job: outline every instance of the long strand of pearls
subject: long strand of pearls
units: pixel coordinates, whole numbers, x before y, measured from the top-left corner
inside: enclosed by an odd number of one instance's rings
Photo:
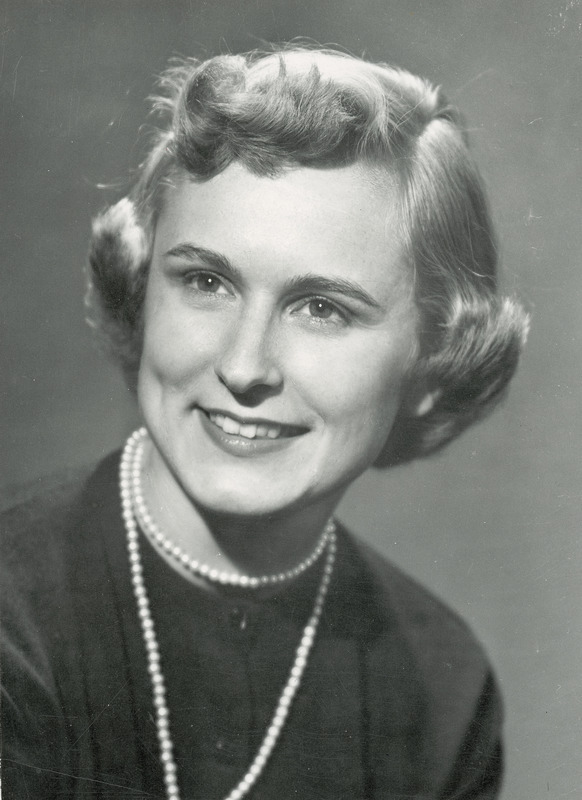
[[[312,553],[293,568],[282,572],[269,575],[253,576],[217,570],[189,556],[164,533],[158,527],[147,506],[142,488],[140,467],[143,456],[143,446],[148,433],[144,427],[134,433],[137,438],[134,451],[134,461],[132,473],[132,496],[133,510],[142,529],[173,559],[193,574],[206,580],[224,585],[236,586],[253,589],[281,583],[296,578],[313,565],[322,554],[334,529],[333,519],[328,521]]]
[[[170,732],[165,682],[160,662],[159,648],[145,585],[139,542],[139,534],[132,501],[132,488],[141,470],[141,457],[135,458],[144,434],[141,430],[135,432],[127,441],[120,463],[120,491],[124,524],[126,529],[131,578],[147,656],[148,670],[151,680],[157,732],[167,800],[180,800],[173,743]],[[336,551],[335,527],[332,522],[326,539],[327,551],[321,578],[310,617],[303,631],[289,675],[268,728],[259,749],[246,773],[224,800],[242,800],[248,793],[260,777],[281,735],[294,698],[298,691],[316,635],[333,571]]]

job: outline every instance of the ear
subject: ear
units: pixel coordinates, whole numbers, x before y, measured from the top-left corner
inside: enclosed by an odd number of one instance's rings
[[[438,389],[431,392],[427,392],[416,405],[413,409],[411,409],[413,415],[419,417],[424,416],[430,412],[442,394],[442,390]]]
[[[406,410],[411,417],[421,417],[427,415],[434,407],[442,395],[442,390],[440,388],[429,390],[424,383],[410,392],[409,396],[406,401],[405,406]]]

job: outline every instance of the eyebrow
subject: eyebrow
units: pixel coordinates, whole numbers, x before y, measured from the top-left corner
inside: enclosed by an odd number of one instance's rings
[[[315,274],[309,273],[305,275],[296,276],[286,283],[286,288],[292,292],[303,292],[315,294],[326,293],[340,294],[345,297],[361,302],[375,309],[379,309],[383,307],[377,300],[358,283],[337,277],[332,278]]]
[[[165,252],[166,257],[170,256],[183,258],[193,260],[199,260],[210,266],[218,269],[227,276],[235,280],[242,280],[242,274],[226,257],[215,251],[195,245],[191,243],[182,243]]]
[[[285,282],[285,290],[292,293],[303,292],[313,294],[324,294],[329,293],[341,295],[362,303],[374,309],[382,309],[382,304],[360,285],[356,282],[337,277],[329,277],[311,273],[296,276]],[[243,276],[240,270],[232,264],[228,258],[218,252],[189,243],[181,243],[167,251],[164,255],[202,261],[211,267],[217,268],[226,276],[235,281],[243,281]]]

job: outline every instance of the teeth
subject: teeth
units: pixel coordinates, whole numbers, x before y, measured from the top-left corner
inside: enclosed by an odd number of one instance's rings
[[[222,427],[224,431],[230,434],[238,435],[240,432],[240,427],[239,423],[229,417],[225,417]]]
[[[255,438],[257,431],[257,424],[245,424],[240,426],[240,433],[243,437],[251,439]]]
[[[235,420],[222,414],[210,414],[211,421],[225,432],[229,434],[242,436],[249,439],[260,438],[266,438],[275,439],[279,437],[281,433],[281,426],[277,425],[256,424],[252,423],[242,425]]]

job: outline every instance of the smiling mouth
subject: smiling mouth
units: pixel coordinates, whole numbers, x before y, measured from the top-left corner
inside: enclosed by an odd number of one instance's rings
[[[242,420],[221,412],[203,409],[204,413],[214,425],[225,433],[251,440],[272,439],[287,438],[300,435],[307,432],[307,428],[299,426],[280,424],[264,420]]]

